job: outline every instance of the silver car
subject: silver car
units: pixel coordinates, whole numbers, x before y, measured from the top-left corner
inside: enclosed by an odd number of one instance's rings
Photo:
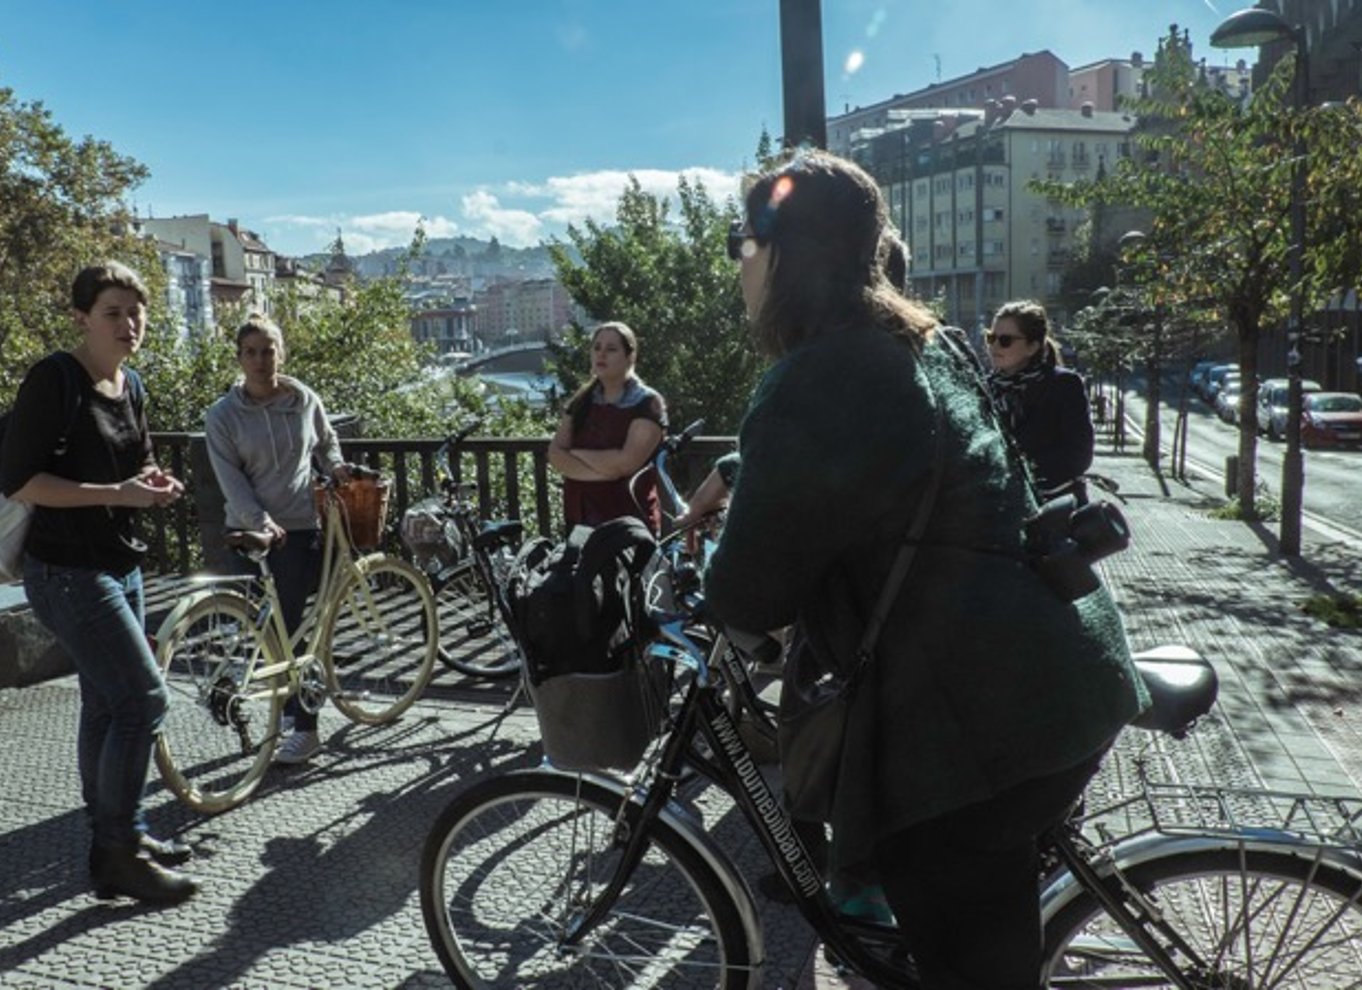
[[[1258,431],[1273,441],[1279,441],[1284,438],[1287,415],[1288,386],[1289,380],[1284,378],[1270,378],[1260,384],[1256,411]],[[1322,388],[1317,381],[1302,379],[1302,393],[1318,392]]]

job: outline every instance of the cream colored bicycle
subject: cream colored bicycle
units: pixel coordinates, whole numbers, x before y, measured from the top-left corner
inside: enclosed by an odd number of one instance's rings
[[[228,543],[259,566],[259,577],[205,577],[197,580],[207,586],[182,600],[165,619],[157,636],[156,655],[170,695],[169,710],[156,746],[156,762],[166,786],[188,806],[205,813],[218,813],[243,803],[261,782],[280,738],[281,713],[286,700],[295,693],[305,711],[316,712],[328,698],[342,714],[361,724],[381,724],[399,717],[418,697],[429,683],[439,643],[436,604],[425,576],[403,559],[381,552],[361,555],[352,542],[350,519],[337,486],[325,484],[323,497],[324,549],[320,587],[296,634],[287,635],[274,580],[267,563],[268,535],[256,533],[229,533]]]

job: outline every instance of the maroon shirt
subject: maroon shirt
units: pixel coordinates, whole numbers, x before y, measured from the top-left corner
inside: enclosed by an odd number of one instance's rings
[[[595,526],[620,516],[634,516],[644,521],[656,536],[661,530],[661,513],[657,491],[655,470],[651,461],[632,480],[628,477],[606,481],[584,481],[564,478],[564,517],[568,528],[580,524]],[[608,404],[602,400],[599,386],[585,399],[589,404],[583,425],[574,431],[570,441],[572,448],[596,450],[623,448],[631,423],[640,418],[655,422],[665,430],[667,423],[663,401],[658,392],[631,378],[618,402]]]

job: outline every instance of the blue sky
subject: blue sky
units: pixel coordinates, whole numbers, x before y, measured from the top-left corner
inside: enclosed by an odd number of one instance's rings
[[[324,248],[339,227],[354,252],[407,242],[421,215],[431,235],[498,236],[505,244],[531,245],[588,216],[607,220],[628,172],[659,193],[672,191],[680,171],[695,173],[719,196],[733,192],[764,124],[776,136],[782,124],[777,0],[293,0],[206,4],[166,0],[0,0],[0,82],[23,100],[42,100],[69,134],[92,134],[150,167],[153,176],[134,195],[139,211],[159,216],[208,212],[216,221],[235,217],[282,253],[301,254]],[[1208,48],[1209,31],[1244,0],[823,0],[826,99],[830,110],[871,103],[936,81],[953,77],[1046,47],[1072,67],[1138,50],[1149,56],[1172,22],[1190,30],[1195,53],[1221,65],[1239,55]],[[864,58],[857,72],[845,70],[853,51]]]

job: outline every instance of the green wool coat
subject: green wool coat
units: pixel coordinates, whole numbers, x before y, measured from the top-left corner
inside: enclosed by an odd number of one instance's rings
[[[861,682],[851,713],[833,823],[839,848],[869,851],[877,840],[918,822],[984,799],[1032,778],[1074,766],[1103,749],[1149,701],[1130,659],[1121,618],[1105,589],[1073,603],[1062,602],[1021,559],[979,549],[1021,550],[1020,522],[1036,508],[1024,476],[1012,459],[974,384],[974,372],[934,338],[918,352],[909,342],[874,327],[824,334],[800,345],[770,368],[755,393],[740,431],[740,461],[722,537],[705,575],[706,603],[721,620],[740,629],[771,630],[798,622],[803,639],[825,664],[851,657],[931,473],[937,420],[934,394],[944,402],[944,473],[927,534],[883,630],[869,676]]]

